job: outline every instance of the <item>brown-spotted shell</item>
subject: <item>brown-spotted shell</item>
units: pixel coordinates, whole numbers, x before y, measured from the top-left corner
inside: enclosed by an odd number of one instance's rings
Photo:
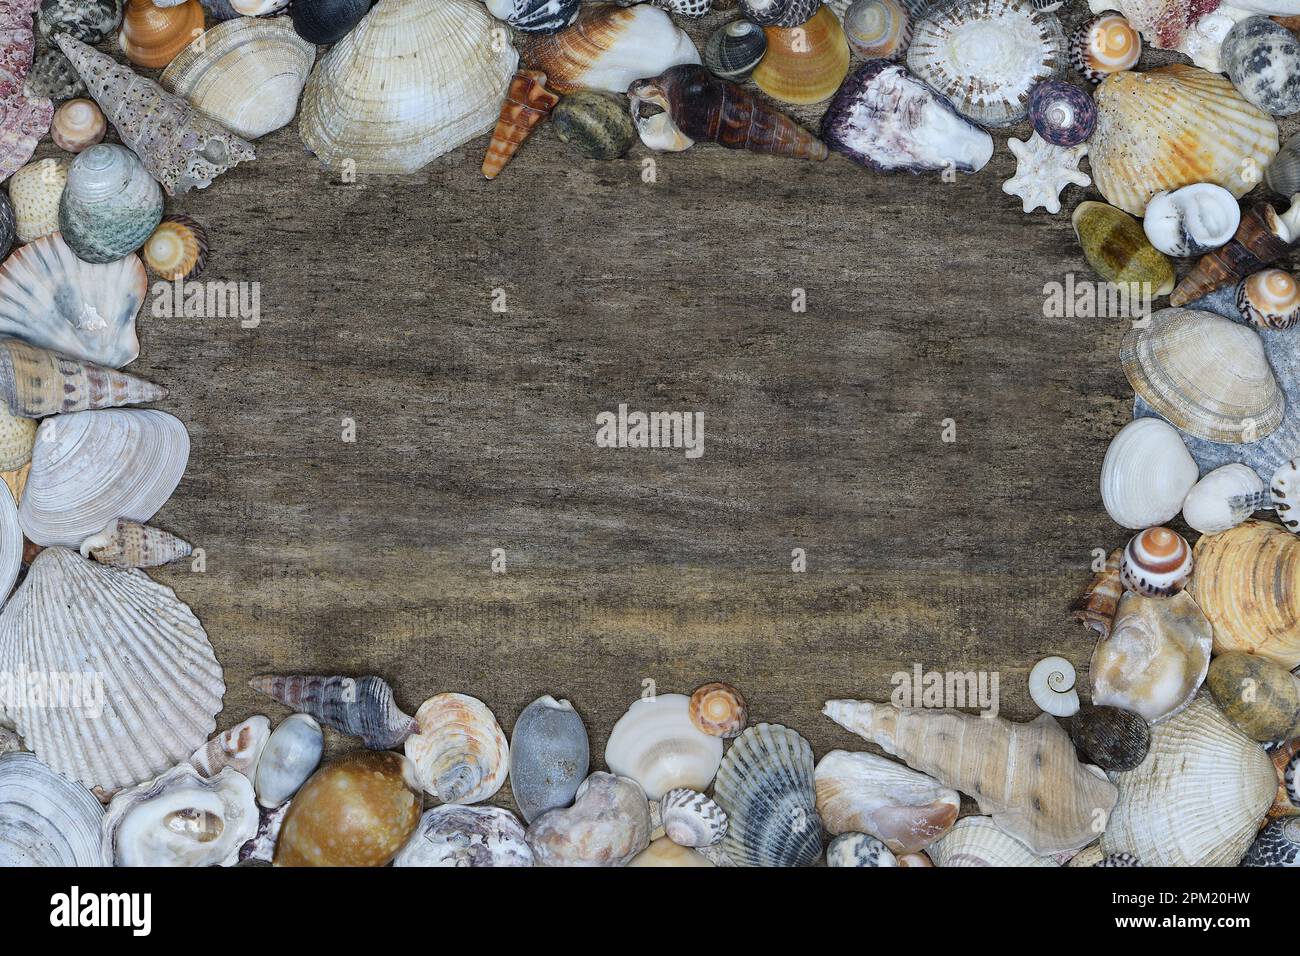
[[[744,696],[735,688],[727,683],[713,682],[701,686],[692,693],[689,703],[689,716],[695,727],[704,733],[721,738],[733,738],[742,732],[747,722],[747,708]]]
[[[1193,559],[1191,548],[1182,536],[1165,527],[1152,527],[1142,531],[1132,537],[1125,548],[1121,564],[1121,579],[1126,589],[1150,597],[1171,595],[1183,589],[1191,578]]]

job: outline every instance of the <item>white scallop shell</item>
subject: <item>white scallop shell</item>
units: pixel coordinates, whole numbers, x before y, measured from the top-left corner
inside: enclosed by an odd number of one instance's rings
[[[271,734],[270,720],[265,716],[256,715],[211,738],[191,756],[190,762],[204,777],[212,777],[228,766],[251,778]]]
[[[1193,529],[1203,534],[1212,534],[1227,530],[1249,518],[1255,511],[1268,506],[1269,498],[1263,482],[1253,469],[1243,463],[1230,463],[1210,472],[1198,481],[1184,499],[1182,513],[1184,521]]]
[[[472,804],[490,798],[502,787],[509,773],[509,742],[491,710],[481,701],[471,696],[455,693],[443,693],[426,700],[414,716],[420,730],[405,740],[405,752],[414,764],[416,776],[422,788],[445,803]]]
[[[145,523],[162,508],[180,481],[188,461],[189,437],[184,425],[174,416],[152,409],[100,409],[46,417],[37,432],[31,470],[18,512],[26,536],[37,544],[77,547],[85,538],[103,529],[108,522],[119,517]]]
[[[961,819],[947,834],[926,850],[937,867],[1058,867],[1058,863],[1050,856],[1036,856],[1026,846],[1004,832],[988,816],[970,816]]]
[[[1165,421],[1153,418],[1141,418],[1129,422],[1110,442],[1103,461],[1100,482],[1102,500],[1108,515],[1120,525],[1135,530],[1163,524],[1177,515],[1187,494],[1198,480],[1198,469],[1177,431]]]
[[[681,788],[703,791],[714,778],[722,758],[723,739],[705,734],[695,727],[689,717],[689,697],[681,694],[661,694],[654,697],[638,699],[616,723],[609,736],[605,751],[605,760],[612,773],[637,780],[651,800],[658,800],[669,790]]]
[[[1031,671],[1029,678],[1029,687],[1031,698],[1045,712],[1057,717],[1070,717],[1080,709],[1080,702],[1075,686],[1076,678],[1074,666],[1063,657],[1048,657],[1038,662]]]
[[[308,714],[297,713],[289,716],[277,726],[267,742],[256,767],[254,780],[257,802],[263,807],[272,809],[280,806],[293,797],[320,764],[324,745],[323,734],[319,723]]]
[[[1171,191],[1160,191],[1148,201],[1143,218],[1143,227],[1150,242],[1160,251],[1169,255],[1181,257],[1200,255],[1226,244],[1235,234],[1241,219],[1240,207],[1235,197],[1227,190],[1213,183],[1197,183]]]
[[[0,754],[0,867],[96,867],[109,865],[101,847],[100,828],[104,810],[99,801],[86,788],[57,775],[31,753]]]
[[[895,761],[870,753],[835,750],[826,754],[815,767],[815,780],[818,813],[830,834],[861,832],[880,839],[895,853],[907,854],[924,849],[950,829],[960,813],[961,795],[926,774],[911,769]]]
[[[35,556],[25,579],[0,614],[0,672],[61,678],[56,704],[27,697],[8,712],[27,744],[51,769],[90,786],[110,790],[142,782],[188,758],[213,732],[225,689],[221,670],[203,628],[187,606],[141,571],[104,567],[64,548],[51,546]]]
[[[525,829],[513,814],[501,808],[445,804],[425,811],[415,832],[393,861],[394,867],[533,867],[533,854],[525,839]]]
[[[712,846],[722,839],[728,828],[727,818],[717,803],[700,792],[685,788],[678,788],[665,793],[660,802],[661,821],[667,836],[678,845],[688,847]]]

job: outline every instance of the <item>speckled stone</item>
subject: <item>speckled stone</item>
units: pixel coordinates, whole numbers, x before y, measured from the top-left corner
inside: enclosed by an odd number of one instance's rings
[[[557,136],[584,156],[595,159],[614,160],[626,154],[636,140],[637,134],[626,106],[611,97],[596,92],[579,92],[566,97],[552,111],[552,120]]]

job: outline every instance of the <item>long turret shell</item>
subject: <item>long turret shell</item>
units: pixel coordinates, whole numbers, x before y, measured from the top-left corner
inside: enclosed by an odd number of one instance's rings
[[[424,789],[445,803],[472,804],[488,799],[502,787],[509,773],[509,743],[491,710],[481,701],[465,694],[443,693],[430,698],[421,705],[415,717],[420,729],[405,740],[405,753],[414,762],[416,777]]]
[[[168,394],[166,389],[128,374],[31,345],[18,339],[0,339],[0,393],[12,414],[34,419],[71,412],[161,401]]]
[[[388,683],[378,676],[355,677],[304,675],[259,675],[248,682],[252,689],[271,697],[287,707],[309,714],[322,724],[342,733],[359,737],[368,748],[383,750],[398,746],[418,728],[416,721],[398,708]]]

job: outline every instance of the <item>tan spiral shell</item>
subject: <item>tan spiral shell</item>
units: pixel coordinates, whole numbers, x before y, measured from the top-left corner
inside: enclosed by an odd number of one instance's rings
[[[509,773],[509,743],[491,710],[481,701],[468,695],[443,692],[422,703],[415,716],[420,729],[405,741],[405,753],[414,764],[416,778],[424,789],[446,803],[473,804],[489,798],[501,788]]]

